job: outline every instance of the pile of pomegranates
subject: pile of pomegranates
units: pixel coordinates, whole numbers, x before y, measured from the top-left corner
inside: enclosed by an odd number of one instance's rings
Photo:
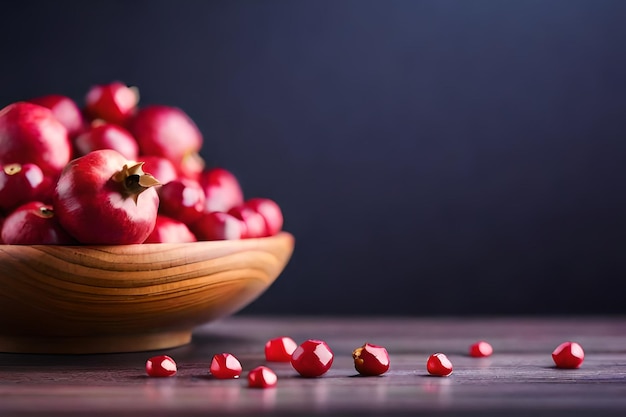
[[[119,81],[93,87],[87,92],[83,109],[68,96],[50,95],[13,103],[0,110],[0,244],[16,244],[111,245],[149,243],[179,243],[209,240],[241,239],[271,236],[279,232],[283,224],[283,215],[277,203],[267,198],[250,198],[246,200],[238,179],[229,171],[220,167],[207,167],[199,153],[204,143],[202,134],[191,118],[179,108],[162,105],[139,106],[139,91]]]

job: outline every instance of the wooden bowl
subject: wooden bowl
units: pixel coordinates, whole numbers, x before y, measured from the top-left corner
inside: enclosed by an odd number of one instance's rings
[[[190,342],[193,327],[232,314],[247,305],[267,289],[284,269],[293,251],[294,241],[292,234],[282,232],[275,236],[255,239],[174,244],[153,244],[106,246],[0,245],[0,351],[32,353],[96,353],[141,351],[176,347]]]

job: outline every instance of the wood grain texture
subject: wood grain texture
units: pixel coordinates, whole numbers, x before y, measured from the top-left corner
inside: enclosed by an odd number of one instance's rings
[[[626,318],[508,319],[320,318],[252,318],[235,316],[213,322],[196,329],[192,343],[178,348],[153,352],[98,355],[38,355],[0,354],[0,415],[23,416],[71,416],[88,414],[92,416],[167,416],[245,415],[312,416],[327,415],[372,416],[621,416],[626,415]],[[268,390],[248,389],[244,378],[237,380],[217,380],[210,377],[208,369],[213,353],[230,352],[241,360],[245,372],[255,366],[265,364],[263,350],[266,339],[285,334],[300,342],[308,338],[324,339],[336,353],[333,366],[326,376],[311,379],[299,378],[289,364],[268,363],[279,376],[278,387]],[[352,362],[351,351],[366,341],[387,346],[391,361],[390,372],[380,377],[357,377]],[[586,350],[586,359],[580,370],[562,370],[554,368],[550,353],[563,340],[577,340]],[[144,362],[152,355],[163,353],[172,356],[178,363],[179,372],[175,377],[162,379],[145,377]],[[451,376],[442,378],[426,376],[425,365],[428,355],[437,351],[447,353],[455,368]],[[494,355],[478,360],[467,355],[468,346],[478,339],[486,339],[494,346]]]
[[[34,246],[0,245],[0,351],[52,353],[95,353],[166,348],[188,343],[194,327],[237,311],[256,298],[271,285],[286,265],[293,251],[293,235],[283,232],[273,237],[230,241],[90,247]]]

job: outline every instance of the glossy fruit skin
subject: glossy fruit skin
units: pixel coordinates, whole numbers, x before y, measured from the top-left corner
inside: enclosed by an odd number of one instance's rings
[[[36,164],[10,164],[5,166],[0,169],[0,210],[8,213],[17,207],[27,202],[38,200],[41,194],[45,194],[45,190],[41,190],[47,185],[42,171]]]
[[[359,374],[366,376],[378,376],[384,374],[389,370],[390,364],[389,356],[387,351],[384,347],[367,343],[366,343],[361,347],[355,349],[352,354],[354,361],[355,368]]]
[[[296,342],[291,337],[283,336],[268,340],[265,345],[265,357],[267,361],[274,362],[290,362],[293,353],[298,346]]]
[[[201,155],[197,152],[191,152],[191,151],[184,155],[178,166],[178,170],[177,171],[179,176],[185,178],[189,178],[198,181],[204,169],[206,164],[204,160]]]
[[[328,345],[323,340],[309,339],[298,346],[292,355],[291,362],[292,367],[303,377],[318,377],[324,374],[331,368],[334,358],[334,354]]]
[[[203,212],[205,198],[203,190],[197,181],[187,178],[179,178],[162,185],[158,191],[160,200],[159,210],[162,214],[190,225],[200,218]]]
[[[164,355],[160,355],[149,358],[146,363],[145,368],[147,375],[151,377],[169,377],[174,376],[177,372],[177,367],[176,363],[170,356]]]
[[[227,213],[219,212],[212,212],[208,213],[203,213],[199,219],[190,225],[191,230],[199,241],[230,240],[235,240],[242,239],[246,232],[246,224],[241,220]]]
[[[478,358],[481,357],[486,357],[491,356],[493,352],[493,348],[488,342],[484,341],[478,341],[470,346],[469,351],[469,356]]]
[[[204,212],[210,212],[217,211],[226,212],[232,208],[244,204],[244,198],[243,192],[239,182],[233,173],[223,168],[213,168],[203,171],[200,177],[199,182],[205,193],[205,199]]]
[[[139,149],[136,141],[128,131],[120,126],[108,123],[94,123],[86,131],[75,138],[74,145],[77,156],[82,156],[95,150],[104,149],[112,149],[117,151],[130,160],[137,160]]]
[[[178,173],[172,162],[163,157],[148,155],[143,155],[137,158],[144,162],[143,171],[152,175],[163,185],[164,185],[178,178]]]
[[[284,218],[282,212],[278,204],[274,201],[268,198],[251,198],[244,203],[246,207],[249,207],[261,215],[265,222],[265,236],[273,236],[282,230]]]
[[[427,370],[430,375],[437,376],[449,376],[453,372],[453,368],[452,364],[444,353],[435,353],[428,358],[427,363]]]
[[[246,226],[246,231],[242,238],[256,238],[268,236],[265,220],[262,215],[257,212],[253,209],[244,205],[240,205],[232,208],[227,213],[243,221]]]
[[[161,105],[153,105],[141,108],[129,123],[128,128],[138,142],[141,154],[161,156],[170,160],[179,171],[180,175],[193,178],[193,175],[189,176],[189,169],[181,169],[184,165],[189,165],[187,158],[199,158],[198,154],[203,144],[203,138],[201,132],[188,115],[179,108]],[[194,169],[198,171],[198,166],[194,163]]]
[[[32,163],[40,167],[46,176],[56,178],[70,160],[71,154],[71,146],[66,128],[56,119],[50,109],[36,104],[25,102],[17,102],[7,106],[0,111],[0,166],[17,163],[23,164]]]
[[[186,243],[195,242],[198,240],[195,236],[184,223],[181,222],[163,215],[157,215],[155,228],[144,242],[145,243]]]
[[[278,378],[276,374],[269,368],[265,366],[259,366],[249,371],[248,376],[248,386],[251,388],[260,388],[262,389],[275,387],[277,384]]]
[[[158,194],[153,186],[134,193],[129,192],[124,182],[115,181],[113,176],[133,164],[115,150],[97,150],[70,162],[64,170],[57,183],[53,198],[53,204],[60,223],[74,237],[83,244],[103,245],[130,244],[143,243],[155,227],[159,202]]]
[[[229,353],[221,353],[213,356],[209,371],[214,378],[219,379],[231,379],[238,378],[242,372],[242,366],[238,359],[233,355]]]
[[[118,124],[123,126],[135,112],[139,101],[139,97],[137,89],[129,87],[121,82],[116,81],[112,83],[92,86],[89,90],[85,98],[85,112],[91,120],[100,119],[110,123]]]
[[[70,245],[77,243],[61,226],[54,215],[53,207],[41,202],[33,201],[18,207],[3,221],[1,232],[1,240],[4,244],[23,245]]]
[[[554,361],[557,368],[570,369],[575,369],[580,367],[584,360],[584,351],[579,343],[567,341],[556,347],[552,354],[553,361]]]
[[[62,95],[53,94],[34,98],[27,101],[49,108],[57,120],[63,124],[67,130],[69,137],[72,138],[78,135],[86,128],[86,124],[82,112],[76,103],[69,97]]]

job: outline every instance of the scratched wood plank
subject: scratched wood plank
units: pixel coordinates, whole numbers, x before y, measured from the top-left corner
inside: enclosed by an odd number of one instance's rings
[[[626,318],[511,319],[319,318],[262,318],[234,317],[196,329],[192,344],[177,349],[127,354],[85,355],[32,355],[0,354],[0,415],[88,415],[95,416],[125,415],[142,416],[181,415],[324,415],[446,415],[470,416],[513,415],[626,416]],[[289,335],[299,342],[309,338],[319,338],[327,341],[335,353],[335,363],[327,375],[314,379],[299,378],[288,364],[269,364],[279,375],[279,385],[276,389],[260,390],[246,388],[245,379],[222,381],[212,379],[207,371],[213,353],[230,352],[239,357],[245,370],[264,363],[263,348],[265,340],[280,335]],[[383,377],[357,377],[352,364],[351,351],[366,341],[386,346],[391,356],[391,371]],[[564,340],[577,340],[586,350],[585,362],[579,370],[560,370],[553,367],[550,352]],[[178,362],[179,371],[176,377],[165,379],[147,378],[143,370],[145,359],[157,353],[168,353]],[[439,351],[446,353],[455,366],[454,374],[446,378],[426,376],[425,363],[429,354]],[[477,360],[467,356],[467,346],[478,339],[488,340],[494,347],[494,356]]]

